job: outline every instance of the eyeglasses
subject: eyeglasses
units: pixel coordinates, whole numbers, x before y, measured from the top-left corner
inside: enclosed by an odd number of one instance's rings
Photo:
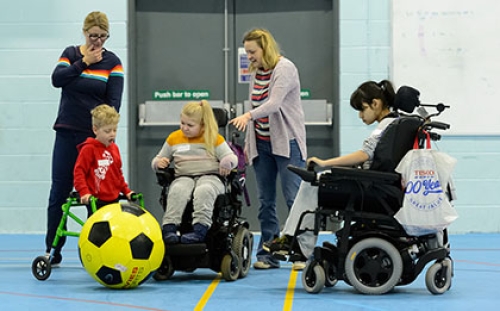
[[[91,40],[96,41],[99,39],[102,39],[100,40],[104,41],[110,37],[110,35],[106,33],[107,34],[100,34],[88,33],[88,36]]]

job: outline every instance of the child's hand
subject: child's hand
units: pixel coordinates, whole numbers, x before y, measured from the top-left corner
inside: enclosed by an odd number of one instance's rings
[[[132,195],[135,193],[132,191],[127,194],[126,195],[128,201],[132,201]]]
[[[158,160],[156,165],[158,169],[163,169],[169,166],[170,164],[170,162],[168,158],[164,157],[163,157]]]
[[[89,200],[91,196],[91,194],[88,194],[81,196],[80,200],[82,204],[86,204],[85,205],[89,204]]]
[[[222,168],[224,167],[219,167],[219,174],[222,176],[226,176],[230,174],[232,170],[233,169]]]
[[[312,162],[316,164],[321,167],[322,167],[326,166],[324,165],[324,161],[316,157],[311,157],[306,160],[306,166],[308,167],[310,164]]]

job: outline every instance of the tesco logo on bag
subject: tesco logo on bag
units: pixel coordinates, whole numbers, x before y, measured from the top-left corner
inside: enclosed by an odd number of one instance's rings
[[[411,169],[404,180],[405,190],[405,199],[410,205],[419,210],[425,211],[432,210],[440,206],[443,201],[443,190],[436,171],[436,164],[433,158],[425,155],[419,155],[421,156],[411,161],[409,165]]]
[[[434,175],[434,170],[415,170],[415,175],[419,176]]]

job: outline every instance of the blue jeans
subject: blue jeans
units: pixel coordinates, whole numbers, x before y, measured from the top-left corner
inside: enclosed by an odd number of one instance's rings
[[[84,132],[68,130],[57,130],[52,157],[52,180],[49,198],[49,202],[47,212],[47,230],[45,239],[46,247],[46,251],[50,252],[55,235],[62,216],[62,211],[61,207],[66,201],[73,188],[73,172],[78,154],[77,146],[93,134],[89,132]],[[67,238],[61,237],[57,246],[56,252],[60,252]]]
[[[288,164],[301,167],[305,167],[305,162],[302,158],[300,150],[295,140],[290,141],[290,157],[288,158],[272,154],[271,143],[257,139],[257,144],[258,156],[253,162],[256,178],[259,203],[260,203],[258,218],[260,222],[261,230],[261,239],[258,246],[257,253],[257,260],[269,263],[273,266],[280,266],[279,261],[273,258],[269,253],[262,249],[262,244],[279,236],[280,230],[279,220],[277,216],[276,205],[276,199],[277,177],[279,173],[281,182],[281,186],[288,209],[290,209],[292,205],[300,185],[301,179],[298,175],[287,169]]]

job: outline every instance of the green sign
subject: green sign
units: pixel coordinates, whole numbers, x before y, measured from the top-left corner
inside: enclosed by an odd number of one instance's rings
[[[196,100],[209,99],[211,93],[207,90],[160,90],[153,92],[153,99],[156,100]]]
[[[301,89],[300,93],[301,99],[309,99],[311,98],[311,94],[310,90],[306,89]]]

